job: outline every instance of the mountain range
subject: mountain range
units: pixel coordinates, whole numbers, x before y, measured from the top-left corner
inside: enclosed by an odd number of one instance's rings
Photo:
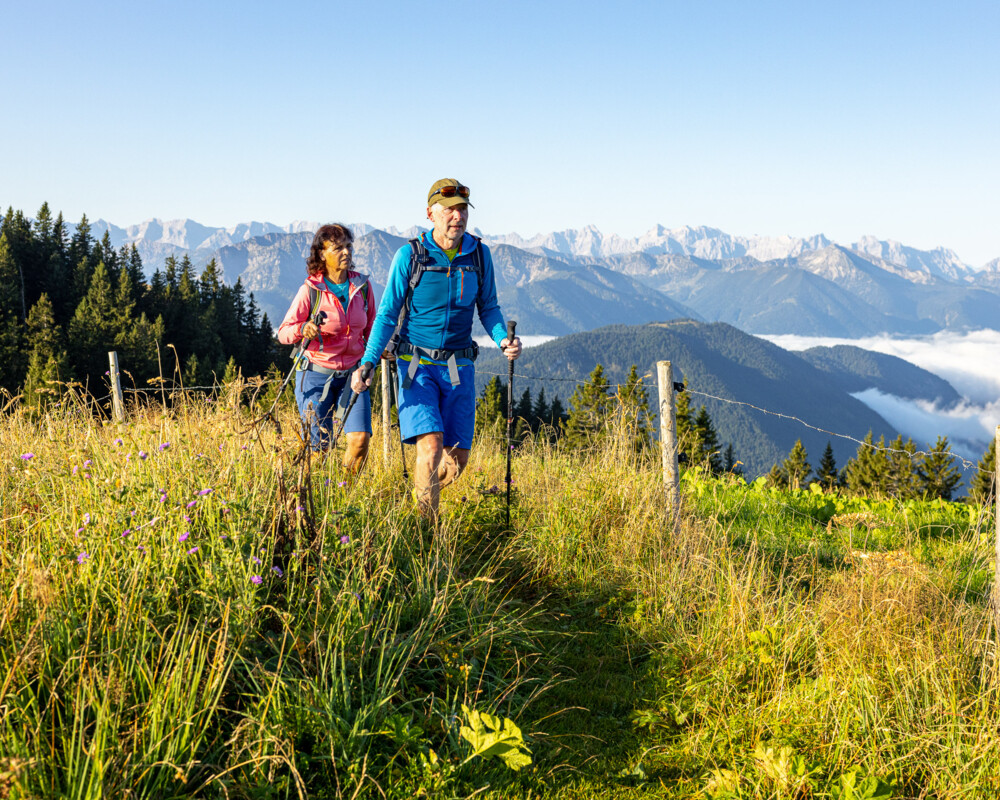
[[[853,337],[877,334],[921,335],[943,330],[1000,329],[1000,258],[976,272],[946,248],[924,251],[868,236],[846,247],[819,235],[805,239],[790,237],[737,237],[709,227],[656,228],[639,238],[606,237],[592,227],[524,239],[517,235],[485,236],[496,260],[498,290],[509,315],[518,315],[525,333],[559,335],[616,322],[638,323],[683,318],[728,322],[750,333]],[[134,242],[150,272],[169,255],[191,257],[196,269],[213,257],[219,262],[229,283],[240,277],[273,322],[281,319],[303,275],[303,263],[315,224],[300,221],[283,227],[252,222],[226,229],[210,228],[188,220],[165,223],[154,220],[124,229],[100,221],[91,227],[95,237],[107,231],[113,245]],[[356,263],[382,288],[393,251],[421,228],[386,231],[356,223]]]

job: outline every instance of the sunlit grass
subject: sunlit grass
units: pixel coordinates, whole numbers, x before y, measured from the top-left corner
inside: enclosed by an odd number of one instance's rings
[[[0,797],[641,797],[994,797],[1000,774],[996,651],[987,598],[993,580],[991,515],[960,504],[850,501],[808,492],[781,492],[687,473],[681,519],[667,518],[658,461],[631,453],[620,434],[587,453],[567,453],[538,439],[515,452],[512,531],[504,530],[506,441],[500,430],[480,435],[466,474],[443,494],[442,518],[436,529],[418,521],[400,472],[397,441],[386,465],[377,429],[369,464],[358,479],[341,474],[338,458],[302,460],[291,409],[281,408],[282,439],[270,425],[247,433],[251,413],[237,409],[230,395],[215,402],[193,399],[170,410],[134,408],[126,425],[108,424],[74,403],[36,418],[18,410],[0,420],[3,506],[0,527]],[[482,711],[518,724],[534,763],[520,771],[475,753],[463,733]]]

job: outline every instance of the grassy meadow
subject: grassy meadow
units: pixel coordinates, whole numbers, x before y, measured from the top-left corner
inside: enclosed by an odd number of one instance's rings
[[[236,402],[236,388],[214,401],[193,397],[169,410],[133,408],[126,425],[103,421],[81,399],[39,416],[10,408],[0,420],[0,798],[641,798],[992,798],[1000,796],[1000,673],[988,599],[993,577],[993,510],[956,503],[846,500],[810,491],[781,492],[738,480],[685,472],[681,518],[666,517],[658,457],[632,456],[625,431],[594,452],[564,452],[542,441],[516,451],[510,531],[505,524],[506,441],[500,430],[479,437],[466,473],[444,495],[437,527],[418,521],[401,471],[398,441],[386,466],[377,429],[369,463],[357,479],[342,474],[338,457],[309,459],[300,448],[291,407],[281,408],[282,436],[269,424],[248,432],[251,414]]]

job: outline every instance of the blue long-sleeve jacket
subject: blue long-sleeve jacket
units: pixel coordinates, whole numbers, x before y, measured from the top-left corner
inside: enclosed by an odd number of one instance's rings
[[[498,346],[506,336],[506,325],[498,303],[492,258],[489,249],[483,244],[483,286],[479,287],[476,273],[470,269],[458,269],[462,266],[472,267],[476,239],[466,233],[448,272],[425,271],[413,293],[410,309],[401,327],[401,340],[426,349],[462,350],[472,345],[473,310],[477,310],[483,326]],[[407,243],[396,252],[391,265],[387,285],[361,361],[375,366],[393,334],[407,291],[412,255],[412,247]],[[422,234],[422,241],[433,264],[448,267],[449,261],[429,232]]]

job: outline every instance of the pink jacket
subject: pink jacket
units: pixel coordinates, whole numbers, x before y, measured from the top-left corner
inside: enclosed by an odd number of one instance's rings
[[[327,289],[322,272],[308,277],[297,293],[277,332],[278,341],[287,345],[300,343],[302,339],[301,331],[311,314],[309,287],[318,289],[318,309],[327,313],[320,330],[320,336],[308,341],[305,352],[310,361],[319,366],[338,371],[351,368],[361,359],[377,310],[373,289],[370,284],[366,290],[361,289],[368,280],[367,276],[350,270],[347,275],[350,283],[348,306],[346,313],[337,297]]]

